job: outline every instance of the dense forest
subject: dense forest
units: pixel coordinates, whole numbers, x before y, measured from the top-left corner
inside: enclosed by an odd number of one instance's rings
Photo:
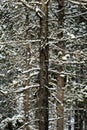
[[[0,130],[87,130],[87,0],[0,0]]]

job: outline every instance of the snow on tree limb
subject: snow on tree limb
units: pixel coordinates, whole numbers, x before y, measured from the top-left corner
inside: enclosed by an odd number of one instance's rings
[[[24,6],[28,7],[30,10],[35,11],[35,8],[34,7],[29,5],[25,0],[20,0]]]
[[[28,73],[32,71],[39,71],[41,69],[39,68],[33,68],[22,72],[23,74]]]
[[[34,84],[36,85],[25,86],[27,87],[22,87],[15,91],[13,92],[17,93],[20,93],[30,88],[35,88],[39,87],[39,84]]]
[[[75,4],[82,5],[87,5],[87,1],[78,1],[80,0],[76,1],[77,0],[73,1],[75,0],[69,0],[67,1],[71,2]]]
[[[1,90],[0,90],[0,92],[1,94],[5,95],[9,92]]]
[[[63,105],[63,104],[52,92],[51,95],[55,98],[57,102],[61,104],[62,107]]]
[[[23,4],[25,6],[31,10],[36,12],[37,15],[41,18],[45,16],[44,12],[41,10],[39,10],[41,9],[36,6],[36,7],[31,6],[24,0],[20,0]],[[48,3],[48,0],[47,1]]]

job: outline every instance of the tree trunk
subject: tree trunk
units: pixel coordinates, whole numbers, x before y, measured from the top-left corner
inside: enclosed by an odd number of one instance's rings
[[[86,101],[82,101],[84,102],[79,102],[77,105],[78,109],[77,107],[77,110],[75,110],[75,121],[74,130],[84,130],[85,129],[86,130],[87,128],[86,129],[87,123],[87,114],[85,109],[86,105]]]
[[[78,110],[75,110],[75,123],[74,130],[79,130],[78,127]]]
[[[79,110],[75,110],[75,125],[74,130],[83,130],[83,110]],[[80,107],[78,108],[80,109]]]
[[[25,123],[29,122],[29,89],[28,89],[24,91],[24,113]],[[30,61],[30,48],[29,43],[26,43],[26,65],[25,66],[26,70],[29,70],[30,68],[30,63],[29,65]],[[30,83],[29,76],[30,74],[28,73],[30,72],[26,73],[26,77],[29,79],[25,81],[24,86],[29,86],[29,81]],[[29,24],[28,14],[26,16],[25,26],[25,30],[26,28]],[[27,29],[24,36],[25,40],[28,39],[28,34]],[[25,128],[24,130],[29,130],[28,123],[27,125],[26,123]],[[25,9],[27,13],[29,13],[27,11],[27,9]]]
[[[29,122],[29,89],[28,89],[24,91],[24,113],[25,123]],[[30,53],[30,49],[29,45],[26,45],[26,69],[28,70],[30,68],[29,63]],[[29,80],[28,80],[26,81],[25,82],[25,86],[29,86]],[[25,125],[25,130],[29,130],[28,124]],[[28,79],[29,77],[29,73],[28,72],[26,76],[27,76]]]
[[[83,102],[79,102],[79,101],[77,101],[76,106],[78,108],[77,110],[75,110],[75,126],[74,126],[74,130],[83,130],[84,127],[85,118],[84,118],[84,110],[86,106],[85,106],[86,102],[85,102],[85,97]],[[83,71],[84,70],[84,65],[82,64],[80,66],[79,74],[77,74],[78,75],[78,78],[79,80],[76,81],[82,83],[84,81],[84,71]],[[82,61],[83,59],[80,59]],[[80,109],[78,110],[78,109]]]
[[[61,103],[58,103],[57,114],[58,112],[57,130],[63,130],[63,110],[64,112],[63,108],[64,110],[63,105],[64,95],[63,90],[65,83],[65,77],[62,77],[59,73],[57,80],[57,84],[58,88],[57,91],[58,97],[57,95],[58,101],[59,99]],[[61,10],[58,15],[58,32],[59,30],[58,35],[58,39],[61,39],[63,36],[63,31],[60,29],[63,29],[64,17],[64,8],[63,10],[64,6],[64,0],[60,0],[62,1],[58,1],[58,6],[59,10]],[[61,42],[62,41],[58,42],[58,46],[63,49],[64,49],[64,42],[63,41]],[[62,65],[58,65],[58,70],[60,74],[63,70],[63,66]],[[62,53],[63,55],[63,52]]]
[[[61,77],[59,74],[57,81],[58,81],[57,86],[58,84],[58,91],[57,89],[58,93],[57,91],[58,95],[58,100],[62,103],[58,103],[58,107],[57,111],[58,115],[57,130],[63,130],[63,108],[64,110],[63,106],[63,102],[64,96],[63,92],[64,82],[64,77]],[[63,71],[62,66],[61,66],[58,68],[59,72]]]
[[[49,95],[48,91],[48,87],[47,89],[48,85],[48,56],[49,46],[45,44],[48,42],[47,35],[48,37],[48,5],[44,3],[48,0],[41,0],[42,5],[41,10],[43,12],[44,16],[41,18],[40,19],[40,36],[39,36],[41,40],[40,45],[40,66],[39,81],[40,85],[38,93],[38,98],[39,98],[38,102],[38,106],[39,112],[38,111],[39,123],[39,130],[48,130],[48,93]]]

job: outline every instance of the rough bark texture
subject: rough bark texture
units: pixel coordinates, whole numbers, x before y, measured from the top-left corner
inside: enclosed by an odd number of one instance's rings
[[[58,119],[59,117],[58,122],[57,126],[58,124],[57,129],[58,130],[63,130],[63,108],[64,110],[63,106],[64,92],[63,94],[64,81],[64,77],[61,77],[59,74],[57,81],[58,81],[57,86],[58,84],[58,91],[57,89],[58,93],[58,100],[62,103],[58,103],[58,107],[57,112],[58,110],[57,114],[58,112]],[[59,72],[63,71],[62,66],[61,66],[58,68]]]
[[[24,91],[24,113],[25,123],[28,122],[29,122],[29,89],[28,89]],[[30,62],[30,48],[29,44],[26,44],[26,67],[25,65],[26,70],[30,69],[29,60]],[[26,29],[26,25],[27,27],[29,23],[28,14],[26,16],[25,27]],[[29,81],[30,83],[29,79],[27,80],[26,80],[24,84],[25,86],[29,86]],[[26,30],[25,34],[24,38],[25,37],[26,40],[28,37],[28,33]],[[27,125],[26,123],[25,128],[24,130],[29,130],[28,123]],[[29,73],[30,72],[26,73],[26,77],[29,78]],[[26,10],[27,12],[27,9]]]
[[[58,93],[58,97],[57,97],[60,101],[62,103],[58,103],[58,110],[57,108],[58,118],[59,118],[57,122],[57,130],[63,130],[63,105],[64,95],[63,90],[65,82],[65,77],[62,77],[59,73],[57,80],[58,91],[57,89]],[[60,40],[63,36],[63,31],[61,29],[63,28],[64,18],[64,0],[60,0],[62,1],[58,0],[58,6],[59,10],[61,10],[59,14],[58,15],[58,37]],[[62,48],[63,50],[64,48],[64,42],[62,41],[61,43],[61,40],[58,44],[58,46]],[[63,70],[63,66],[62,65],[58,65],[58,71],[61,73]]]
[[[24,111],[25,123],[28,122],[29,122],[29,89],[28,89],[24,91]],[[29,63],[30,53],[30,49],[28,44],[26,47],[26,69],[29,69]],[[29,86],[29,80],[27,80],[26,82],[25,80],[25,85],[28,86]],[[29,130],[29,129],[28,125],[25,125],[25,130]],[[29,77],[29,73],[27,73],[27,77]]]
[[[48,30],[48,20],[47,22],[48,16],[48,6],[49,5],[45,4],[46,0],[41,0],[42,5],[41,9],[44,14],[43,18],[40,18],[40,37],[41,41],[40,46],[40,69],[39,78],[40,86],[38,94],[39,98],[38,102],[39,114],[38,112],[39,116],[38,114],[39,118],[39,130],[48,130],[48,91],[47,86],[48,88],[48,56],[49,46],[45,44],[49,41],[47,40]]]

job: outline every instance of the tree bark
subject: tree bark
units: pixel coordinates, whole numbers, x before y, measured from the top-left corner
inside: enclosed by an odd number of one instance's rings
[[[48,130],[48,94],[49,96],[48,87],[48,57],[49,47],[46,43],[48,42],[47,35],[48,37],[48,4],[46,4],[44,3],[48,0],[41,0],[42,5],[41,10],[43,12],[44,16],[41,18],[40,19],[40,36],[39,36],[41,40],[40,45],[40,66],[39,81],[40,85],[38,93],[39,100],[38,101],[38,105],[39,113],[38,111],[39,123],[39,130]]]
[[[29,122],[29,89],[28,89],[24,91],[24,113],[25,123],[28,122]],[[26,69],[30,69],[29,63],[30,53],[30,49],[29,45],[26,45]],[[28,80],[26,81],[25,82],[25,86],[29,86],[29,80]],[[28,124],[25,125],[25,130],[29,130]],[[27,76],[28,79],[29,77],[29,73],[28,72],[26,76]]]
[[[29,122],[29,89],[28,89],[24,91],[24,118],[25,120],[24,119],[25,123]],[[26,65],[25,66],[26,70],[29,70],[30,68],[30,63],[29,65],[30,61],[30,47],[28,43],[26,43]],[[29,76],[30,74],[28,73],[30,72],[26,73],[26,77],[29,79],[24,82],[24,86],[29,86],[29,81],[30,83]],[[26,16],[25,26],[25,30],[26,28],[29,24],[28,14]],[[26,41],[27,38],[28,40],[29,35],[28,37],[28,33],[26,29],[24,37]],[[25,128],[24,130],[29,130],[28,123],[27,125],[26,123]],[[27,9],[24,10],[28,13],[27,10]]]
[[[58,87],[57,91],[58,97],[57,95],[58,101],[59,99],[61,103],[58,103],[57,111],[58,115],[57,128],[57,130],[63,130],[63,110],[64,112],[63,108],[64,110],[63,106],[64,94],[63,90],[65,83],[65,77],[62,77],[59,73],[57,80],[57,85]],[[58,32],[59,30],[58,35],[58,39],[61,39],[63,37],[63,33],[62,28],[63,30],[64,16],[64,0],[60,0],[62,1],[58,0],[58,6],[59,10],[61,10],[58,15]],[[63,49],[64,49],[64,42],[62,41],[61,43],[61,40],[58,44],[59,47]],[[60,74],[63,70],[63,66],[62,65],[58,65],[58,70]],[[62,53],[63,55],[63,52]],[[60,58],[61,60],[61,57]]]

